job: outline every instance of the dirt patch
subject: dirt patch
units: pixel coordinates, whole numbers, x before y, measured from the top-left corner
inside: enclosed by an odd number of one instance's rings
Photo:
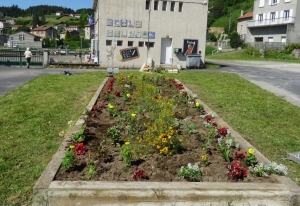
[[[147,177],[141,181],[163,182],[188,181],[183,178],[178,176],[181,166],[187,166],[188,163],[197,164],[204,169],[202,177],[199,181],[208,182],[231,182],[236,180],[228,178],[228,171],[227,167],[230,163],[226,162],[221,153],[218,143],[218,139],[220,136],[216,133],[208,147],[204,147],[210,130],[203,124],[204,119],[199,117],[201,113],[203,115],[207,113],[203,109],[200,113],[195,107],[189,106],[186,102],[177,100],[175,112],[177,118],[182,121],[186,121],[188,125],[196,125],[192,132],[186,127],[180,127],[177,131],[178,136],[183,139],[180,145],[180,150],[177,154],[169,155],[163,155],[155,150],[149,151],[144,157],[132,162],[129,167],[125,167],[120,154],[121,148],[129,138],[126,129],[121,129],[121,139],[120,144],[114,145],[107,131],[110,127],[120,124],[120,119],[116,117],[112,117],[108,111],[108,105],[111,100],[107,100],[107,91],[110,90],[112,94],[121,89],[116,82],[111,89],[107,82],[100,94],[94,108],[86,122],[86,126],[84,134],[85,138],[84,143],[85,149],[89,151],[90,159],[95,160],[96,174],[89,180],[94,181],[134,181],[133,176],[136,169],[144,171]],[[75,161],[72,167],[65,171],[61,167],[56,175],[54,180],[63,181],[77,181],[88,180],[87,175],[88,170],[86,160],[87,154],[83,155],[76,155]],[[163,82],[156,87],[160,90],[162,96],[178,99],[182,93],[173,85],[167,82]],[[247,176],[243,180],[239,178],[238,182],[264,182],[273,183],[277,182],[276,178],[272,175],[267,178],[254,176],[248,171]],[[118,112],[126,112],[132,106],[124,101],[124,95],[113,97],[113,104],[118,106]],[[230,154],[230,158],[231,162],[238,162],[241,167],[247,168],[244,160],[235,159],[235,153],[244,151],[241,144],[240,148],[231,147]],[[201,155],[207,155],[208,164],[204,165],[201,161]],[[145,128],[140,128],[140,136],[144,136]],[[144,114],[149,117],[152,114]],[[143,119],[139,121],[147,121]]]

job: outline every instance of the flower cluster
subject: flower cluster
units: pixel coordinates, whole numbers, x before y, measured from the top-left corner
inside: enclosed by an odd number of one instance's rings
[[[244,167],[240,167],[240,164],[238,162],[234,162],[229,165],[227,165],[228,173],[228,179],[230,179],[238,181],[239,179],[243,179],[242,180],[246,177],[247,177],[247,171]]]
[[[199,181],[202,176],[202,173],[203,169],[201,168],[199,168],[198,164],[194,164],[194,165],[190,163],[189,162],[187,166],[182,166],[180,170],[178,175],[188,180],[189,181]]]

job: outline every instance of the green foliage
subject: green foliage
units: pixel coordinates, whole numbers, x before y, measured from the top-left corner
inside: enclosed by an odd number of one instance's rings
[[[291,54],[294,49],[300,49],[300,43],[296,44],[288,44],[285,46],[284,53],[289,54]]]
[[[251,56],[260,57],[261,56],[260,53],[259,49],[258,49],[254,47],[247,47],[246,50],[243,51],[245,55],[246,54]]]
[[[107,133],[110,137],[112,140],[114,145],[118,144],[120,140],[121,135],[120,126],[116,125],[114,126],[113,126],[109,128],[108,127]]]
[[[125,167],[129,167],[130,166],[132,161],[133,161],[133,155],[131,151],[131,149],[132,151],[131,146],[129,142],[126,142],[122,147],[121,151],[120,152],[120,156],[123,160],[124,165]]]
[[[213,42],[217,42],[217,38],[214,33],[208,33],[208,37],[207,38],[208,40]]]
[[[202,176],[202,168],[200,168],[199,169],[198,164],[193,165],[190,163],[189,162],[187,166],[182,166],[180,170],[178,175],[189,181],[199,181]]]
[[[212,55],[212,53],[215,49],[215,48],[210,46],[206,46],[205,53],[206,56],[211,55]]]
[[[65,41],[67,41],[71,38],[70,33],[67,29],[65,37]]]
[[[84,28],[84,27],[88,22],[88,14],[86,9],[85,9],[81,11],[79,21],[81,23],[79,23],[82,28]]]
[[[85,136],[84,138],[85,125],[83,126],[73,135],[72,140],[72,141],[76,143],[84,141]]]
[[[251,154],[249,152],[245,158],[245,161],[247,166],[253,166],[257,164],[257,160],[254,154]]]
[[[69,169],[69,167],[73,165],[75,159],[75,155],[73,151],[67,151],[65,155],[62,159],[62,166],[65,171],[68,169]]]
[[[236,32],[232,32],[230,36],[230,46],[233,48],[238,49],[236,48],[241,47],[243,46],[243,42],[240,37],[238,33]]]

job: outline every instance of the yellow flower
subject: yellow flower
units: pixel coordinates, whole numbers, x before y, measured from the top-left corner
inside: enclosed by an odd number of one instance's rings
[[[115,107],[111,104],[108,105],[109,109],[113,109]]]
[[[125,142],[125,145],[129,145],[131,143],[129,142]]]
[[[197,101],[196,103],[196,107],[199,107],[200,105]]]
[[[249,154],[254,154],[254,151],[251,147],[248,151]]]
[[[207,158],[207,154],[203,155],[201,155],[201,158],[202,160],[206,160]]]
[[[135,118],[137,116],[135,115],[137,114],[133,113],[130,115]]]
[[[70,145],[70,149],[74,149],[76,147],[74,145]]]
[[[129,99],[130,95],[128,92],[126,95]]]

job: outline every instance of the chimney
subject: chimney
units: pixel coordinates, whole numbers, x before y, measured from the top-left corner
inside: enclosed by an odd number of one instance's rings
[[[243,16],[244,14],[244,10],[241,10],[241,15],[239,16]]]

